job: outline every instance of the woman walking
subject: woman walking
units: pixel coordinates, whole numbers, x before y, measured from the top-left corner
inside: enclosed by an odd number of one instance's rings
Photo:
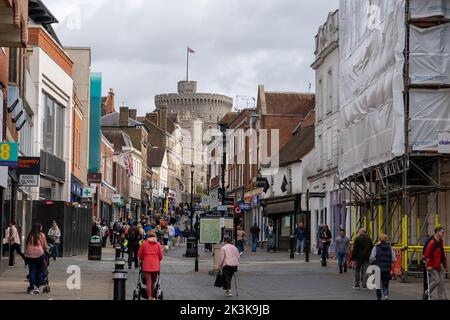
[[[237,241],[236,245],[238,249],[240,255],[242,255],[244,251],[244,245],[247,238],[247,233],[241,228],[243,227],[238,227],[237,232]]]
[[[225,291],[225,297],[232,297],[231,288],[231,283],[234,273],[237,272],[237,268],[240,263],[240,255],[238,249],[233,245],[228,237],[224,237],[224,245],[221,249],[221,254],[219,262],[219,266],[222,270],[223,277],[224,283],[223,288]]]
[[[44,274],[45,252],[48,248],[48,247],[45,235],[42,231],[42,225],[38,223],[35,223],[32,228],[32,229],[28,235],[26,242],[26,248],[25,255],[29,268],[29,286],[28,291],[30,294],[41,293],[39,290],[39,286],[43,283],[44,279]]]
[[[162,248],[156,237],[156,232],[152,230],[148,234],[149,238],[145,241],[143,243],[138,252],[138,256],[142,263],[142,270],[145,276],[147,289],[147,294],[148,300],[153,300],[153,293],[154,289],[160,269],[160,262],[163,258]]]
[[[379,267],[381,271],[381,279],[382,289],[377,289],[376,291],[378,300],[382,300],[382,293],[385,300],[389,300],[389,283],[392,277],[392,269],[394,264],[396,260],[395,253],[391,246],[388,243],[388,236],[382,233],[379,237],[379,243],[373,248],[371,253],[370,260],[371,264],[375,265]]]

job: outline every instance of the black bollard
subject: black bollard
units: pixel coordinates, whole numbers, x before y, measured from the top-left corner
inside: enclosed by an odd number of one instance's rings
[[[311,251],[310,247],[310,243],[308,235],[305,240],[305,262],[309,262],[310,260],[309,261],[310,249]]]
[[[120,259],[121,255],[121,247],[120,245],[116,245],[115,248],[116,252],[115,253],[115,260],[116,260]]]
[[[123,270],[118,270],[113,272],[114,288],[114,295],[113,299],[116,301],[122,301],[126,300],[126,290],[127,272]]]
[[[294,255],[295,245],[294,246],[295,239],[293,235],[291,235],[290,238],[290,259],[294,259]]]
[[[115,268],[116,272],[118,270],[124,270],[125,268],[125,260],[123,259],[119,259],[115,261]]]

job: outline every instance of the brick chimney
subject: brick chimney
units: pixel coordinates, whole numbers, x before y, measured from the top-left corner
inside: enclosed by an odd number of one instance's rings
[[[120,107],[119,125],[119,126],[124,127],[128,127],[129,112],[129,108],[127,107]]]
[[[152,123],[157,126],[158,124],[158,114],[154,112],[152,113],[147,113],[146,115],[146,119]]]
[[[129,118],[133,119],[134,120],[138,119],[137,118],[137,109],[130,109],[129,112]]]
[[[162,105],[159,109],[159,118],[158,125],[162,130],[166,132],[167,130],[167,105]]]
[[[106,110],[107,114],[114,113],[115,111],[115,94],[113,89],[111,87],[109,92],[106,104]]]

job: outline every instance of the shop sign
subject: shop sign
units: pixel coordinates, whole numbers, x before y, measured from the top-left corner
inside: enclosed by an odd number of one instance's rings
[[[113,194],[111,198],[112,202],[115,203],[120,204],[122,199],[120,194]]]
[[[86,198],[92,198],[95,193],[95,188],[84,188],[83,191],[83,197]]]
[[[444,133],[440,133],[438,136],[438,153],[445,154],[450,154],[450,132],[446,132]]]
[[[20,186],[35,187],[39,186],[39,175],[20,175],[20,179],[19,184]]]
[[[18,163],[18,144],[16,143],[12,143],[6,142],[8,143],[0,143],[0,166],[12,167],[16,167]]]
[[[20,182],[18,183],[22,186],[36,187],[39,186],[39,179],[41,170],[40,165],[40,157],[19,157],[18,162],[17,169],[17,173],[20,177]]]
[[[102,183],[102,174],[100,173],[88,173],[88,183],[92,184],[90,183],[98,184]]]

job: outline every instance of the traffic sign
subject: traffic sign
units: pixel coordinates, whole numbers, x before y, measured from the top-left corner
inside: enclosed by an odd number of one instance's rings
[[[0,166],[15,167],[17,166],[18,158],[18,144],[16,143],[11,143],[7,142],[9,143],[0,143]]]

